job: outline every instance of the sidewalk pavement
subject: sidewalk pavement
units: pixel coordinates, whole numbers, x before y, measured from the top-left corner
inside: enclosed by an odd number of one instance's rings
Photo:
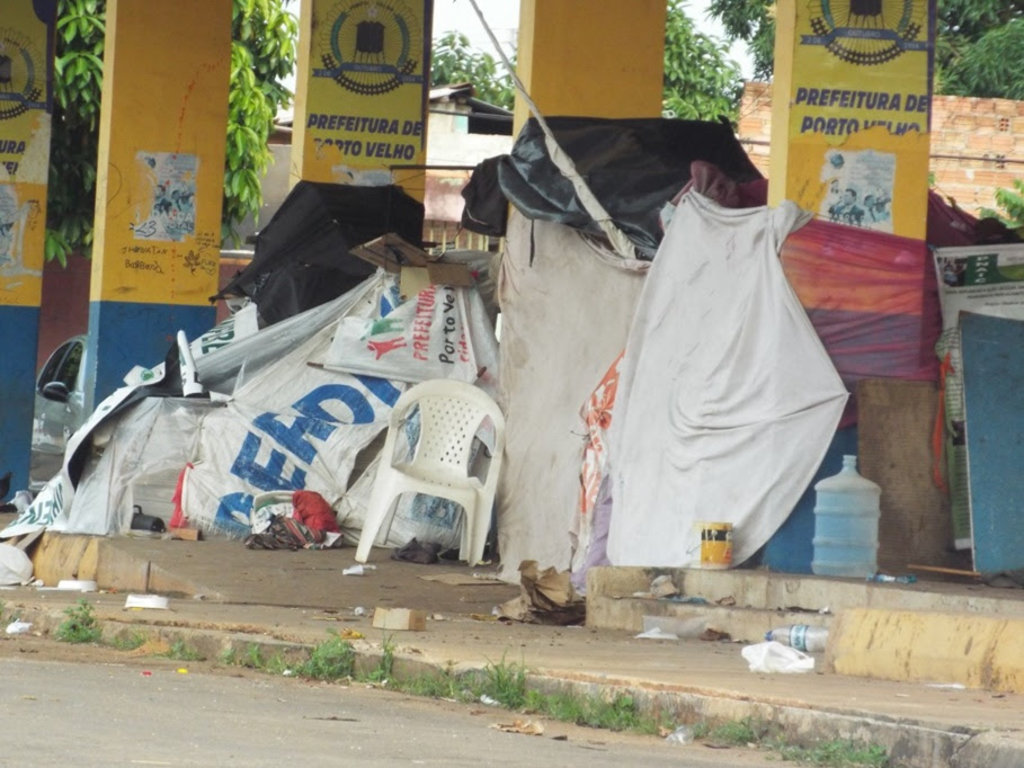
[[[84,596],[107,632],[146,630],[171,642],[184,640],[214,659],[228,647],[243,650],[256,643],[267,653],[322,643],[330,632],[352,628],[365,636],[352,642],[360,657],[373,664],[386,640],[395,646],[396,662],[409,671],[433,668],[463,671],[506,662],[525,666],[530,685],[546,691],[570,690],[582,693],[627,692],[643,705],[674,713],[679,723],[734,721],[747,717],[773,720],[795,741],[854,739],[886,746],[895,765],[913,768],[1021,768],[1024,764],[1024,695],[962,688],[937,680],[932,683],[904,683],[838,675],[824,670],[820,654],[814,672],[803,674],[751,673],[737,642],[641,640],[628,631],[497,622],[491,608],[519,594],[519,586],[491,580],[495,569],[451,564],[420,565],[389,560],[386,550],[375,549],[365,576],[344,576],[343,570],[354,565],[354,549],[297,552],[246,550],[240,542],[214,539],[195,542],[143,538],[47,537],[35,554],[36,575],[51,585],[59,578],[96,579],[102,591],[93,593],[23,587],[0,592],[5,618],[16,611],[38,631],[51,632],[65,617],[64,610]],[[425,631],[387,632],[371,627],[371,615],[378,606],[425,610],[428,616]],[[169,596],[168,610],[125,608],[127,593],[147,591]]]

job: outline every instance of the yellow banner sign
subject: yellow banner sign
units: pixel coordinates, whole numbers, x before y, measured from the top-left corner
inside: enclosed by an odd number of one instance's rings
[[[7,0],[0,18],[0,305],[23,306],[38,306],[41,300],[51,119],[52,50],[49,42],[52,37],[52,21],[38,17],[35,7],[47,5],[27,0]]]
[[[301,136],[301,178],[314,181],[359,184],[393,183],[395,165],[423,163],[425,155],[425,118],[428,90],[431,0],[388,0],[313,0],[307,55],[302,58],[308,70],[300,76],[296,137]],[[305,75],[306,97],[300,98]]]
[[[787,129],[787,196],[827,220],[912,236],[923,236],[927,194],[928,137],[931,100],[931,65],[934,1],[917,0],[796,0],[793,22]]]

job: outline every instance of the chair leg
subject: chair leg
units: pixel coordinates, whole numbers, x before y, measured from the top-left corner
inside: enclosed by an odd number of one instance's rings
[[[396,495],[387,487],[375,487],[373,490],[360,536],[355,556],[356,561],[362,563],[366,562],[372,547],[382,526],[387,519],[396,501]]]
[[[492,504],[487,503],[486,499],[478,498],[471,511],[467,510],[465,522],[465,532],[463,540],[468,550],[465,554],[465,558],[469,566],[475,566],[482,560],[491,523]]]

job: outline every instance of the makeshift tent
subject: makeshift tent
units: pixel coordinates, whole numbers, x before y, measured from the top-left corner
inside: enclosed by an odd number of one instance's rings
[[[1,536],[17,535],[42,527],[80,533],[107,534],[127,531],[138,488],[154,483],[166,485],[184,469],[181,500],[183,514],[191,524],[206,531],[241,537],[249,533],[249,514],[255,493],[272,490],[312,490],[338,510],[354,467],[368,462],[359,455],[385,426],[390,409],[405,385],[374,374],[360,375],[324,369],[323,360],[345,317],[379,319],[399,305],[397,277],[380,269],[348,293],[274,325],[234,337],[240,323],[229,322],[195,343],[200,382],[220,393],[216,402],[207,399],[146,397],[157,392],[156,387],[127,386],[100,405],[87,427],[71,441],[83,458],[73,483],[67,469]],[[437,288],[471,314],[462,320],[476,329],[469,365],[495,369],[497,344],[479,297],[467,297],[475,288]],[[426,531],[438,532],[436,506],[418,502],[402,505],[390,542],[398,545]],[[356,500],[347,503],[341,524],[358,530],[366,508]],[[447,534],[457,536],[458,515],[446,509]],[[443,328],[418,328],[430,340],[444,336]],[[375,355],[354,348],[353,360]]]
[[[778,262],[778,251],[789,232],[808,218],[791,202],[776,208],[728,209],[691,190],[679,202],[645,285],[626,345],[611,427],[612,512],[607,554],[615,565],[685,566],[699,564],[699,523],[706,520],[733,523],[733,560],[740,564],[762,546],[788,515],[824,456],[848,395]]]
[[[652,259],[661,238],[660,211],[690,177],[692,163],[698,160],[711,163],[736,182],[751,182],[762,178],[727,123],[650,119],[600,119],[584,117],[553,117],[545,119],[561,148],[568,155],[598,201],[610,215],[614,224],[628,236],[642,258]],[[500,157],[500,162],[482,164],[473,174],[482,173],[482,179],[471,179],[466,201],[469,213],[462,224],[473,231],[492,234],[502,232],[503,206],[492,200],[498,189],[516,209],[532,219],[557,222],[600,238],[602,233],[581,204],[571,182],[562,175],[550,159],[541,128],[534,118],[522,128],[510,155]],[[496,172],[498,184],[488,178]]]
[[[599,255],[601,246],[568,227],[545,221],[531,221],[513,211],[498,283],[498,296],[502,311],[501,365],[502,369],[501,401],[506,417],[506,459],[500,480],[497,509],[502,578],[517,580],[519,563],[527,558],[564,570],[569,568],[572,548],[567,531],[574,526],[579,502],[581,457],[586,431],[580,417],[581,407],[625,345],[627,331],[643,282],[642,273],[614,266]]]
[[[422,243],[423,205],[395,185],[370,187],[299,181],[258,236],[253,260],[213,298],[220,299],[235,295],[248,296],[256,302],[262,320],[268,325],[330,300],[353,288],[374,272],[375,266],[349,255],[350,249],[387,233],[394,233],[417,247]]]

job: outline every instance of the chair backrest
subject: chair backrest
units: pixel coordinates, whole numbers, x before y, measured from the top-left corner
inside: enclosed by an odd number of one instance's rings
[[[412,463],[450,473],[467,474],[472,454],[473,440],[485,418],[489,417],[494,429],[494,444],[492,452],[497,456],[503,450],[504,436],[504,417],[498,405],[481,389],[465,382],[446,379],[432,379],[413,386],[400,397],[393,410],[390,430],[395,432],[414,407],[419,407],[420,433]]]

